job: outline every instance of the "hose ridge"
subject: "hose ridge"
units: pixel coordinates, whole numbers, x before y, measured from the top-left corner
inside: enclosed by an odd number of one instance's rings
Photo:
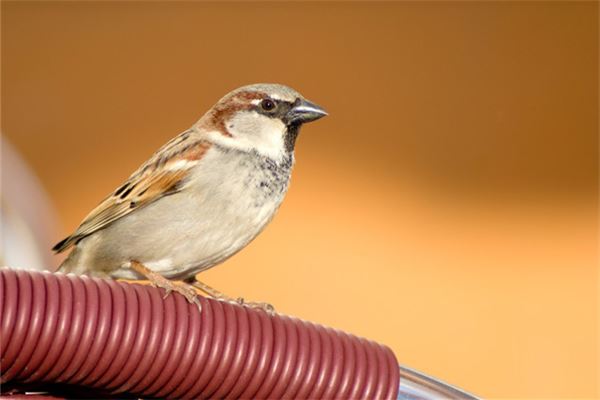
[[[64,384],[60,390],[103,395],[126,393],[147,398],[286,398],[313,399],[328,398],[395,399],[398,393],[399,371],[397,359],[388,347],[336,330],[284,315],[270,315],[263,311],[201,297],[202,311],[178,294],[165,295],[164,290],[146,285],[55,273],[14,270],[0,267],[0,381],[14,387],[54,390],[52,384]]]

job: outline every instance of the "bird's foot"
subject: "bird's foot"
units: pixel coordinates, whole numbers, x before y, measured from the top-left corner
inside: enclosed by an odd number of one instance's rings
[[[200,312],[202,308],[198,292],[190,285],[183,282],[170,280],[151,270],[142,264],[136,261],[131,261],[131,268],[148,279],[153,286],[165,289],[165,298],[172,292],[177,292],[186,298],[188,302],[196,305],[199,308]]]
[[[242,297],[238,297],[240,298],[235,299],[235,302],[240,305],[252,308],[260,309],[264,311],[268,314],[271,315],[275,314],[275,310],[274,306],[268,303],[264,302],[253,302],[245,301]]]
[[[195,289],[191,286],[183,282],[167,280],[164,285],[157,285],[165,289],[165,294],[164,298],[166,298],[172,291],[180,294],[186,298],[189,303],[196,304],[201,310],[199,295]]]
[[[217,290],[206,284],[195,279],[191,284],[193,286],[199,289],[211,297],[217,300],[239,305],[251,308],[260,309],[272,316],[275,312],[275,308],[271,304],[263,302],[246,302],[242,297],[234,298],[229,296]]]

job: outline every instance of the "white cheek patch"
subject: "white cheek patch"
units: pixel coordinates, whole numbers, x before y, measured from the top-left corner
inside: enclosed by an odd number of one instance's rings
[[[233,137],[231,141],[234,146],[247,151],[254,150],[264,155],[277,159],[283,156],[284,152],[284,137],[286,130],[285,124],[277,118],[271,118],[260,114],[254,111],[248,111],[246,112],[240,112],[233,116],[226,124],[228,130]]]

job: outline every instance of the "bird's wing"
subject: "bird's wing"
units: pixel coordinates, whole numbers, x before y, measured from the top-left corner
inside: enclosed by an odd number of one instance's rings
[[[185,132],[170,141],[155,153],[151,158],[129,177],[127,181],[114,192],[106,198],[93,210],[86,217],[74,233],[54,246],[52,250],[58,253],[67,249],[83,238],[97,231],[106,227],[113,222],[133,212],[138,209],[163,197],[177,192],[181,190],[191,170],[199,161],[210,147],[210,143],[200,140],[193,141],[190,137],[190,132]]]

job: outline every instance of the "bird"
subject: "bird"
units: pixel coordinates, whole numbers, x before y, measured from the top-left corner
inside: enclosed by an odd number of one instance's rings
[[[301,125],[328,115],[323,108],[305,98],[297,91],[281,84],[259,83],[241,87],[226,94],[192,126],[167,142],[87,215],[73,233],[55,245],[52,250],[57,253],[73,248],[58,268],[58,272],[113,279],[146,280],[169,293],[173,291],[182,294],[191,303],[200,304],[194,285],[213,297],[225,299],[229,297],[195,279],[198,273],[221,263],[248,245],[270,222],[279,208],[287,192],[294,163],[294,149]]]

